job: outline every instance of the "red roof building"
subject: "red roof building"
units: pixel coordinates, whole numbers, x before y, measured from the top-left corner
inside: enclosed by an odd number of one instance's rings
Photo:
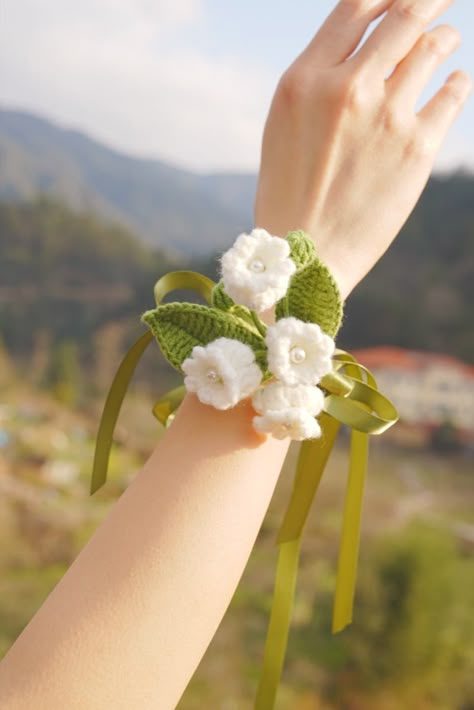
[[[431,429],[448,421],[469,438],[474,437],[474,366],[449,355],[403,349],[395,347],[383,346],[372,348],[350,351],[361,364],[366,366],[374,375],[380,390],[390,398],[398,409],[401,421],[413,425],[419,425]]]

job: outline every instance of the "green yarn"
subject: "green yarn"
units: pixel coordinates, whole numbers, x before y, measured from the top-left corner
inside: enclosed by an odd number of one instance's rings
[[[211,299],[211,304],[212,306],[221,310],[228,310],[236,304],[231,297],[224,291],[223,282],[221,279],[214,287],[212,290]]]
[[[266,330],[266,325],[259,319],[257,314],[241,304],[235,303],[225,291],[222,279],[213,287],[211,294],[211,306],[231,314],[238,318],[243,320],[254,329],[255,327],[262,335]]]
[[[286,295],[276,304],[275,312],[276,320],[286,317],[292,316],[306,322],[310,322],[318,324],[324,332],[334,338],[341,326],[343,314],[343,303],[337,284],[328,269],[317,256],[313,242],[305,232],[289,232],[288,239],[291,245],[291,256],[299,268],[291,278],[289,288]]]
[[[143,314],[141,320],[148,325],[159,344],[164,356],[175,369],[182,372],[181,366],[183,361],[190,356],[194,346],[199,345],[204,346],[220,337],[238,340],[247,344],[251,347],[255,354],[257,362],[263,371],[267,370],[266,347],[264,340],[255,327],[235,316],[212,307],[189,303],[173,302],[148,311]]]
[[[290,245],[290,252],[292,260],[295,262],[298,271],[303,268],[316,258],[317,258],[315,246],[310,236],[300,229],[296,231],[289,232],[286,238]]]
[[[182,362],[191,355],[193,347],[197,345],[205,346],[220,337],[238,340],[250,346],[265,377],[268,375],[267,349],[265,341],[266,326],[254,311],[241,304],[236,303],[224,290],[224,285],[222,280],[212,288],[209,306],[190,303],[174,302],[161,305],[144,313],[141,320],[148,325],[156,339],[164,356],[173,367],[182,373]],[[311,236],[300,230],[288,233],[287,237],[290,247],[291,256],[297,268],[290,281],[287,293],[275,306],[276,320],[291,316],[303,321],[316,323],[333,338],[341,325],[343,304],[337,285],[326,266],[318,258]]]

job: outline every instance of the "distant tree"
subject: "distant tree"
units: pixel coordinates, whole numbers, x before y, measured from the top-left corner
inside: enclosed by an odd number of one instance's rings
[[[432,430],[430,442],[433,450],[441,454],[450,454],[458,452],[462,450],[463,446],[458,430],[452,422],[448,418]]]
[[[51,373],[50,376],[51,389],[59,401],[64,404],[72,407],[78,403],[80,389],[81,375],[78,353],[78,347],[76,343],[72,341],[63,341],[56,349],[53,356]]]
[[[377,552],[370,559],[371,573],[366,566],[361,575],[357,612],[352,629],[346,634],[343,642],[349,653],[349,667],[358,671],[356,675],[372,688],[391,687],[418,693],[420,698],[430,696],[433,700],[432,708],[457,708],[468,701],[472,702],[472,664],[474,660],[474,619],[472,612],[474,601],[474,561],[462,556],[451,533],[414,522],[404,531],[379,542]],[[400,700],[400,707],[407,707],[406,703]],[[410,707],[419,707],[414,700]]]
[[[14,367],[12,361],[0,335],[0,387],[5,386],[10,383],[14,375]]]
[[[112,378],[125,351],[122,345],[124,337],[124,327],[121,323],[115,322],[111,322],[102,327],[96,334],[94,338],[94,383],[99,393],[102,392],[111,385]]]

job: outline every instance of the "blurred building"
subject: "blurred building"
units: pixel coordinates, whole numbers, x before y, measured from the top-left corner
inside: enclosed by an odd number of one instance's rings
[[[474,366],[463,362],[452,356],[385,346],[351,351],[360,363],[369,368],[376,378],[379,389],[391,399],[399,411],[401,425],[394,427],[399,436],[408,436],[425,444],[435,429],[448,424],[454,427],[461,440],[467,443],[474,442]]]

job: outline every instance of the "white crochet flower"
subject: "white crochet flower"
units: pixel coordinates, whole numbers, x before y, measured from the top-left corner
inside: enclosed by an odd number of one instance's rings
[[[256,228],[249,234],[243,233],[238,236],[233,246],[220,257],[221,271],[224,290],[235,302],[244,305],[257,312],[265,311],[272,306],[286,294],[291,277],[296,270],[296,265],[290,256],[290,245],[288,241],[279,237],[272,236],[265,229]]]
[[[289,386],[277,381],[271,383],[257,391],[252,398],[252,403],[256,411],[263,416],[253,417],[253,426],[258,431],[271,434],[278,439],[289,438],[299,441],[310,438],[318,438],[321,434],[321,430],[315,416],[321,412],[324,404],[324,397],[322,392],[318,387],[305,385]]]
[[[222,410],[231,408],[241,400],[253,393],[260,385],[262,378],[262,372],[255,360],[255,355],[250,346],[238,340],[221,337],[204,346],[195,346],[192,351],[191,356],[184,360],[181,367],[185,374],[184,383],[187,390],[196,393],[200,401]]]
[[[332,371],[332,364],[331,359],[335,349],[335,344],[333,339],[322,331],[319,325],[302,321],[294,317],[287,317],[279,320],[267,328],[266,341],[268,349],[268,365],[271,372],[286,384],[291,385],[299,384],[314,385],[318,383],[320,378]]]

